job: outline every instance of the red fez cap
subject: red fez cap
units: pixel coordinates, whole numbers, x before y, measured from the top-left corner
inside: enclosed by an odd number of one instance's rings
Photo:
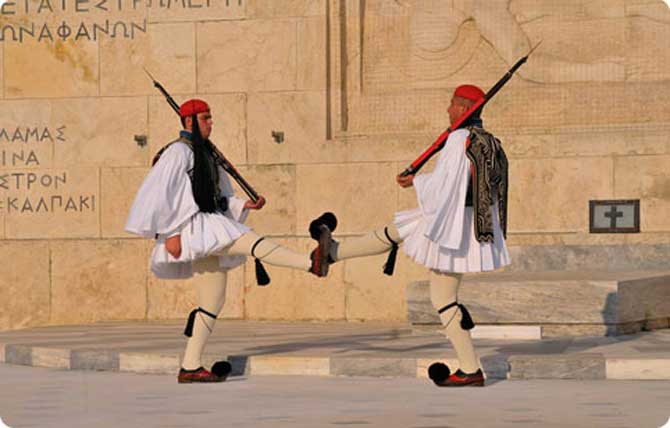
[[[183,118],[197,114],[211,111],[208,105],[205,101],[198,99],[191,99],[181,104],[179,111],[180,116]]]
[[[474,101],[477,101],[486,94],[479,88],[476,86],[467,84],[459,86],[455,89],[454,96],[463,98]]]

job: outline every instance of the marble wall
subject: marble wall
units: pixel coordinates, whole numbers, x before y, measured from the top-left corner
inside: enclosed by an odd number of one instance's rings
[[[670,29],[670,10],[659,0],[309,0],[11,0],[0,8],[0,255],[0,330],[43,325],[111,320],[184,318],[195,304],[194,280],[160,282],[147,270],[151,244],[122,231],[128,209],[156,151],[178,134],[180,123],[142,70],[146,67],[179,101],[196,96],[208,100],[214,113],[213,140],[269,203],[248,220],[254,228],[295,250],[308,251],[313,246],[306,229],[311,219],[327,209],[339,215],[338,239],[349,239],[390,222],[394,212],[415,206],[413,191],[398,188],[393,180],[447,125],[446,109],[455,86],[466,81],[489,89],[528,49],[542,41],[536,52],[484,111],[485,125],[502,139],[511,161],[509,243],[514,246],[583,246],[665,244],[670,242],[670,183],[666,166],[670,160],[670,51],[666,50]],[[381,275],[383,256],[340,263],[327,280],[270,266],[273,283],[265,288],[255,287],[252,262],[229,274],[225,317],[242,319],[335,320],[405,320],[406,314],[405,283],[426,277],[426,272],[401,256],[394,278]],[[641,199],[641,234],[589,235],[588,201],[594,199]],[[284,142],[278,145],[271,132],[284,132]]]

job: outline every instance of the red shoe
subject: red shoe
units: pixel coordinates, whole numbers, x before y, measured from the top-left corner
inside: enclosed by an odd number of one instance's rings
[[[467,374],[463,372],[459,368],[455,373],[451,374],[448,378],[444,380],[439,382],[434,382],[439,386],[449,387],[472,386],[484,386],[485,381],[482,370],[478,369],[475,373]]]
[[[227,376],[218,376],[207,370],[202,367],[194,370],[186,370],[181,368],[178,375],[178,383],[206,383],[221,382],[225,381]]]

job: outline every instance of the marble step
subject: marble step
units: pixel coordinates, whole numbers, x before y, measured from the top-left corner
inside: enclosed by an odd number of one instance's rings
[[[594,270],[599,271],[661,271],[670,269],[670,244],[630,244],[626,245],[552,245],[530,246],[510,246],[509,251],[513,261],[508,270],[517,272],[576,271]]]
[[[670,271],[548,271],[544,272],[502,272],[471,275],[466,275],[459,291],[459,301],[467,306],[474,320],[480,326],[498,326],[497,334],[504,335],[505,325],[511,330],[519,326],[540,326],[541,337],[592,335],[607,335],[628,334],[640,331],[668,327],[670,323]],[[429,281],[417,281],[407,285],[408,319],[412,325],[439,325],[439,318],[430,301]]]

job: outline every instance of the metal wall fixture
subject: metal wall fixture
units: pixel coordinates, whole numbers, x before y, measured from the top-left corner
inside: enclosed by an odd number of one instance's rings
[[[276,144],[282,144],[284,141],[284,132],[280,131],[272,131],[271,134],[272,137]]]
[[[147,144],[147,136],[145,135],[134,135],[134,139],[136,143],[139,147],[145,147]]]

